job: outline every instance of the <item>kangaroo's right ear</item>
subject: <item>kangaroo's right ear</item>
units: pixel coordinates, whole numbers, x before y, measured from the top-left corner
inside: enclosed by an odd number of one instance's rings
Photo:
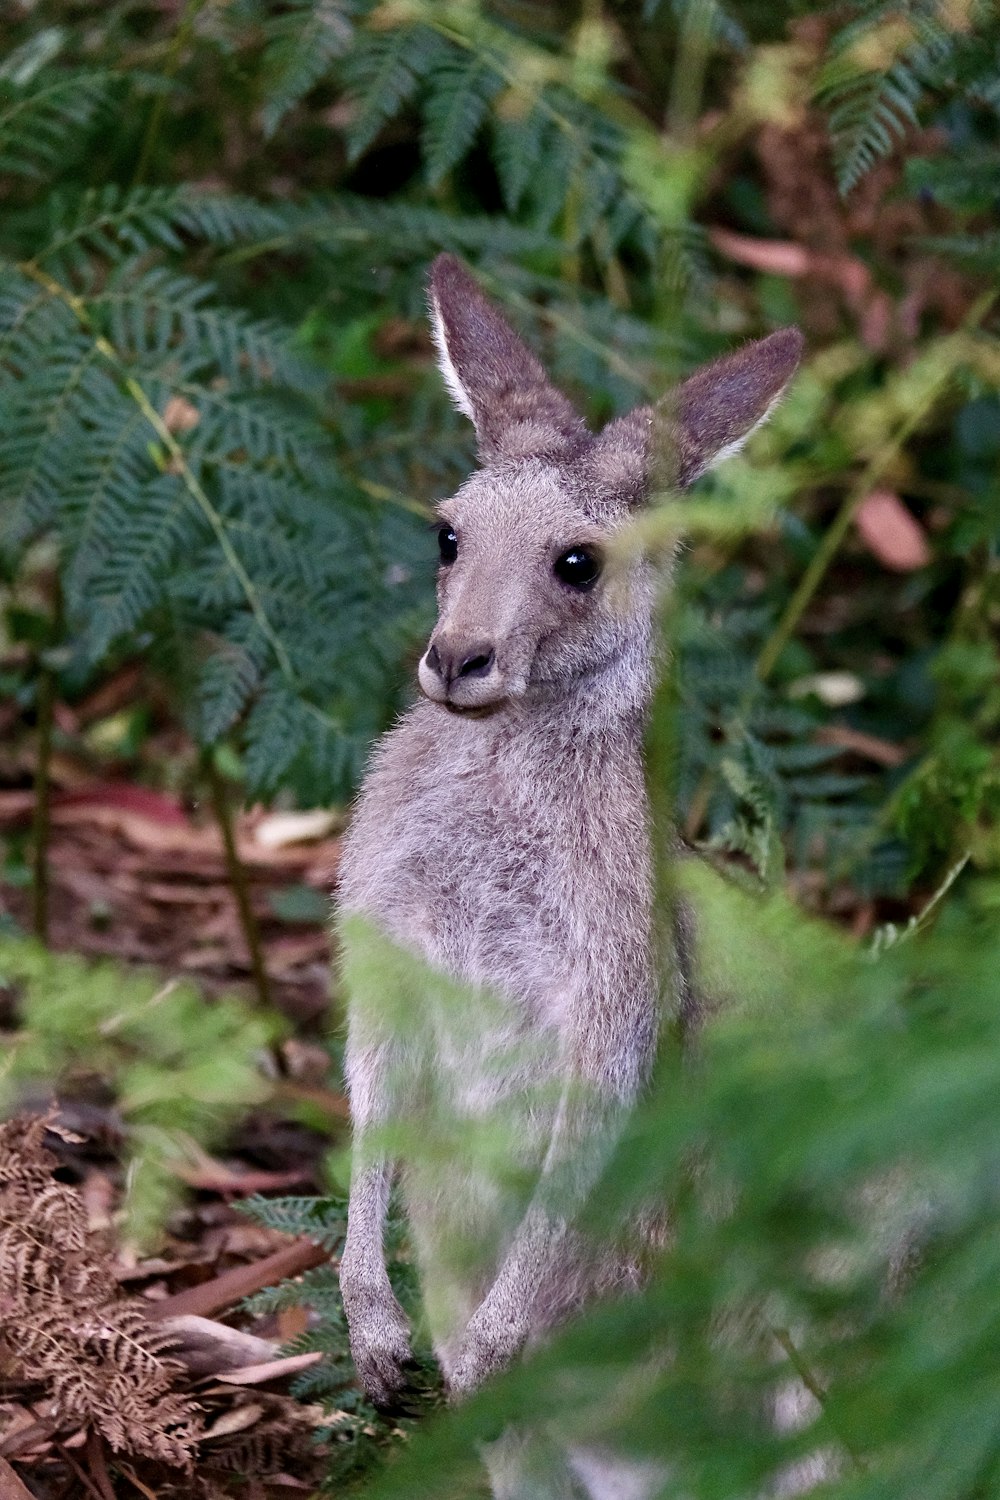
[[[430,303],[432,326],[442,375],[456,405],[475,424],[480,458],[484,462],[506,458],[563,454],[578,446],[587,430],[567,399],[549,383],[542,365],[480,290],[462,262],[444,253],[435,260],[430,275]]]
[[[641,503],[651,485],[686,487],[708,470],[739,451],[753,432],[767,420],[795,372],[805,344],[800,330],[789,326],[700,368],[678,388],[668,393],[655,407],[641,407],[609,424],[594,443],[590,461],[601,485],[630,505]]]

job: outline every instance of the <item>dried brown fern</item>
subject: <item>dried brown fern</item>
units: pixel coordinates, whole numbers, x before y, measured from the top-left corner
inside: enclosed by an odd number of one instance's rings
[[[23,1383],[40,1385],[54,1404],[53,1420],[59,1427],[84,1426],[101,1433],[114,1450],[189,1470],[202,1429],[198,1407],[174,1388],[178,1366],[165,1355],[171,1339],[148,1320],[141,1303],[121,1296],[107,1252],[89,1231],[81,1195],[54,1177],[56,1158],[43,1146],[47,1120],[29,1117],[0,1123],[0,1340],[4,1345],[4,1365]]]

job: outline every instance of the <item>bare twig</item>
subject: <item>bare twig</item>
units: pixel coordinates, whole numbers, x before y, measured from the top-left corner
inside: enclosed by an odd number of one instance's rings
[[[267,1008],[270,1004],[270,987],[257,924],[250,900],[246,872],[238,853],[227,789],[210,751],[203,756],[203,765],[215,816],[222,836],[229,882],[236,902],[240,923],[248,951],[255,987],[260,1004]]]
[[[48,939],[49,893],[49,875],[48,856],[49,850],[52,735],[55,695],[55,674],[51,668],[43,664],[40,669],[37,690],[37,759],[34,782],[34,808],[32,824],[33,864],[32,918],[34,935],[44,944]]]
[[[158,1321],[169,1317],[192,1314],[207,1317],[228,1307],[257,1291],[325,1263],[330,1258],[326,1250],[309,1240],[301,1239],[265,1258],[247,1265],[231,1268],[209,1282],[192,1287],[150,1305],[146,1310],[147,1316]]]

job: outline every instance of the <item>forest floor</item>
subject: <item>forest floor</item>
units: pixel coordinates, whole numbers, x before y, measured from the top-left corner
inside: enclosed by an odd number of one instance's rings
[[[68,1433],[58,1425],[47,1389],[16,1380],[0,1317],[0,1498],[71,1497],[247,1495],[257,1500],[312,1492],[324,1469],[312,1437],[328,1413],[288,1396],[289,1382],[319,1354],[282,1357],[281,1347],[306,1329],[309,1315],[300,1307],[254,1318],[241,1306],[244,1297],[326,1261],[324,1249],[252,1222],[237,1206],[252,1194],[317,1194],[325,1191],[323,1156],[345,1128],[346,1106],[327,1046],[331,984],[330,900],[338,854],[336,815],[257,812],[234,813],[235,848],[259,938],[269,1007],[284,1016],[285,1038],[275,1049],[273,1099],[245,1113],[220,1150],[178,1168],[187,1189],[153,1253],[140,1253],[120,1239],[120,1210],[125,1190],[124,1127],[111,1089],[92,1079],[83,1091],[21,1097],[25,1117],[52,1110],[37,1164],[70,1192],[96,1266],[159,1327],[166,1317],[184,1334],[173,1390],[196,1403],[204,1430],[193,1474],[148,1460],[123,1465],[93,1427]],[[59,749],[52,758],[48,845],[47,942],[55,950],[103,958],[194,980],[206,995],[238,993],[257,1005],[262,1000],[221,830],[209,804],[157,786],[170,764],[191,751],[170,729],[146,737],[135,764],[110,767],[89,752],[71,710],[63,709]],[[0,751],[0,849],[7,855],[0,887],[0,921],[9,931],[31,932],[34,913],[28,864],[35,799],[30,735]],[[5,1161],[17,1161],[17,1152],[8,1140]]]

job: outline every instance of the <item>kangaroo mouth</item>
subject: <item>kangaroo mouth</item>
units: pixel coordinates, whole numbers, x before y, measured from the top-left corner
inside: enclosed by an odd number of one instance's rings
[[[487,703],[466,705],[447,699],[441,701],[439,705],[455,716],[473,719],[487,718],[501,710],[507,703],[507,698],[500,698]]]

